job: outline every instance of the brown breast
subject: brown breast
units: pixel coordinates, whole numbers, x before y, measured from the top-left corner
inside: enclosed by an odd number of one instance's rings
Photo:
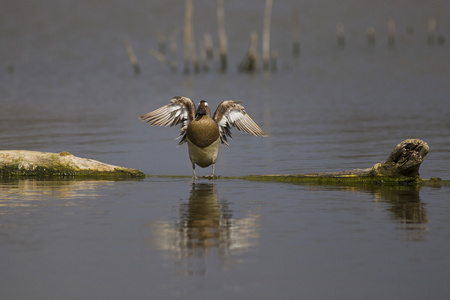
[[[212,119],[205,115],[198,120],[194,120],[189,123],[187,130],[187,138],[194,144],[199,147],[203,148],[209,146],[219,138],[219,129],[217,123]]]

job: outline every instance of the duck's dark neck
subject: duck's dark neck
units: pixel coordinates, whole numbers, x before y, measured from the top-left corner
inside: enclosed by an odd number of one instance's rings
[[[206,101],[204,101],[204,100],[200,102],[198,108],[196,112],[196,117],[195,115],[196,120],[198,120],[202,118],[204,116],[210,117],[211,115],[210,109]]]
[[[205,119],[209,117],[208,115],[204,114],[196,114],[195,121],[200,121],[202,118],[206,118]]]

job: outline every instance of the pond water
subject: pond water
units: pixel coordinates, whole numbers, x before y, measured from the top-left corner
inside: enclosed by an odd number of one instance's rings
[[[427,141],[431,150],[421,167],[421,177],[450,179],[450,53],[448,49],[450,4],[445,1],[341,1],[339,6],[332,1],[273,1],[271,47],[279,52],[277,72],[239,73],[236,67],[248,49],[250,31],[258,31],[260,45],[264,1],[226,1],[225,10],[229,49],[229,70],[219,74],[217,63],[210,72],[184,74],[181,55],[184,4],[166,1],[6,1],[0,3],[0,93],[1,99],[0,122],[1,150],[19,149],[55,152],[68,151],[75,155],[142,170],[151,176],[140,180],[3,179],[0,183],[0,299],[161,299],[234,298],[377,299],[447,299],[450,289],[446,281],[450,274],[450,205],[448,188],[416,187],[343,187],[223,180],[191,182],[192,171],[185,146],[176,148],[178,128],[149,127],[138,120],[138,116],[164,105],[175,95],[188,96],[196,102],[205,99],[212,107],[227,99],[242,100],[247,112],[270,137],[260,139],[234,130],[230,147],[222,147],[215,171],[218,175],[286,174],[366,168],[386,159],[397,144],[410,137]],[[176,32],[179,70],[175,73],[148,53],[150,48],[158,49],[157,34]],[[195,34],[199,40],[208,31],[216,39],[215,1],[194,1]],[[300,58],[292,57],[292,11],[298,11],[301,47]],[[136,52],[142,72],[135,76],[122,42],[127,37]],[[388,46],[387,22],[391,18],[397,22],[395,46]],[[345,47],[338,47],[335,34],[339,21],[346,27]],[[428,43],[428,24],[431,17],[437,21],[435,43]],[[376,29],[376,43],[369,46],[365,31],[370,25]],[[211,169],[197,169],[200,175],[210,174]]]

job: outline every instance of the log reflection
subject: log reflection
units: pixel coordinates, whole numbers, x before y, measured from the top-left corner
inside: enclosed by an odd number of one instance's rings
[[[390,206],[386,209],[398,223],[400,229],[405,230],[405,237],[407,240],[422,241],[426,239],[425,233],[428,229],[427,222],[428,224],[428,214],[424,204],[421,200],[419,195],[420,187],[408,186],[400,186],[396,187],[392,187],[388,189],[379,189],[373,191],[376,201],[388,203]]]
[[[404,187],[398,186],[400,187],[392,187],[388,189],[378,189],[372,191],[378,201],[388,202],[391,206],[386,210],[390,211],[396,220],[403,224],[423,224],[428,222],[427,213],[423,203],[421,202],[419,192],[421,187],[410,187],[406,186]]]

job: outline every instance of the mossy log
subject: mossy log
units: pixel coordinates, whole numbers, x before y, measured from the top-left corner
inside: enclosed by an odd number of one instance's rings
[[[144,173],[138,170],[103,163],[95,160],[77,157],[68,152],[52,153],[46,152],[19,150],[9,150],[5,151],[0,151],[0,178],[28,176],[107,176],[130,177],[145,177]]]
[[[273,181],[299,183],[326,184],[340,184],[344,185],[349,184],[375,184],[379,185],[386,184],[411,184],[434,185],[440,186],[445,185],[449,185],[449,181],[444,181],[438,178],[434,178],[426,180],[419,177],[419,169],[429,150],[428,144],[420,139],[407,139],[396,146],[388,158],[385,162],[375,164],[373,167],[364,169],[357,169],[345,171],[281,175],[255,175],[240,177],[242,179],[258,181]]]

